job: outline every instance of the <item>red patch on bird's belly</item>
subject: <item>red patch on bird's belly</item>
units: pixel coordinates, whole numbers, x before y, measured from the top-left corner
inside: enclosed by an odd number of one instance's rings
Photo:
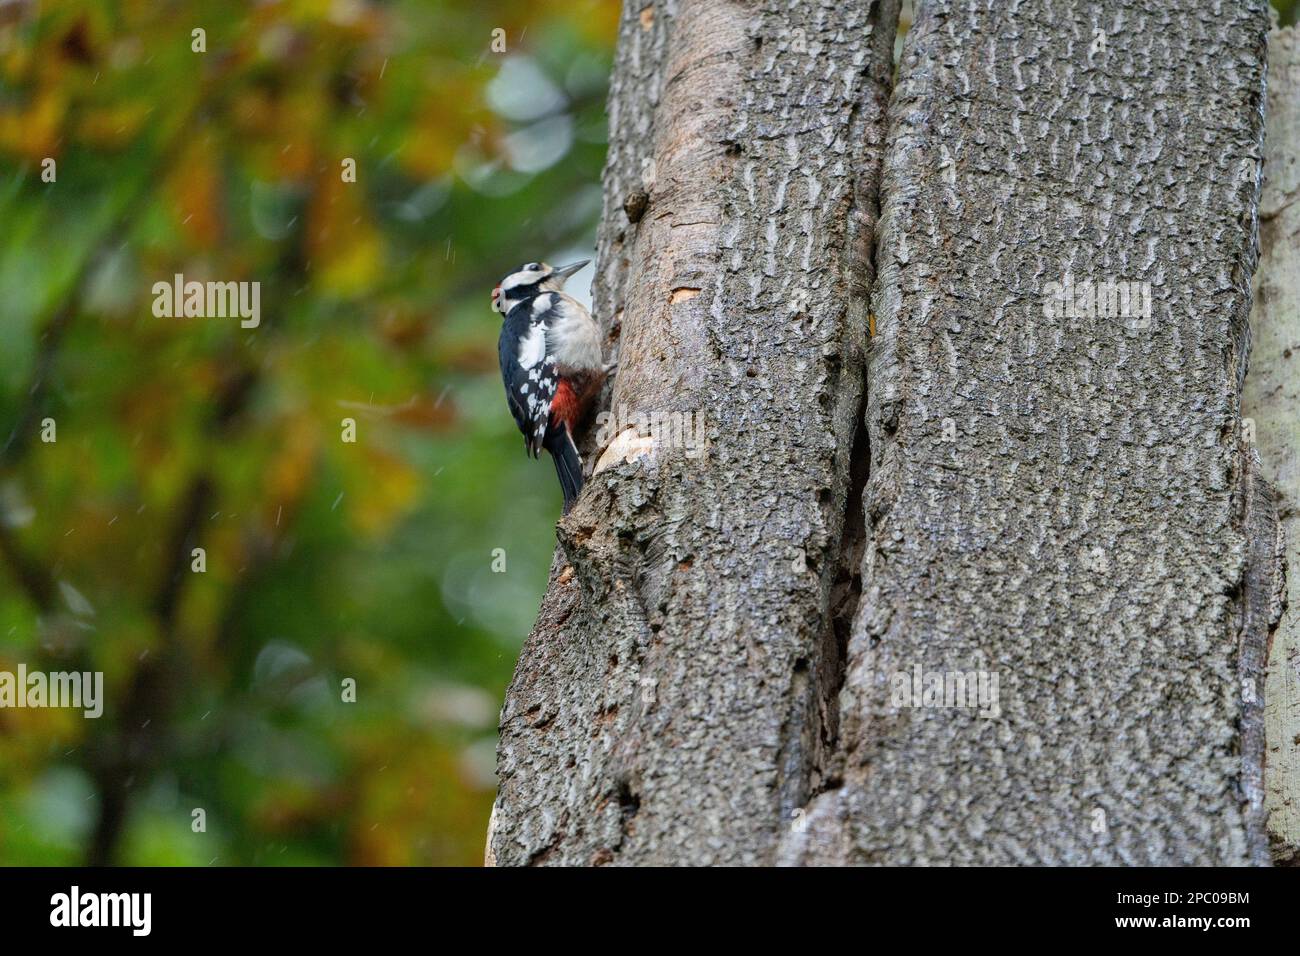
[[[552,421],[563,422],[568,428],[571,435],[575,431],[580,410],[580,400],[568,380],[561,378],[558,384],[550,405]]]

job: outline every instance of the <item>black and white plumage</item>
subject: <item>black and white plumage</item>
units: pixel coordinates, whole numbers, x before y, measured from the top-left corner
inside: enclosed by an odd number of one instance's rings
[[[583,484],[582,463],[572,436],[608,371],[602,360],[599,328],[583,304],[563,292],[564,281],[590,261],[586,260],[559,269],[543,263],[530,263],[504,278],[493,291],[493,309],[505,315],[499,342],[499,359],[509,408],[524,437],[527,453],[536,458],[543,447],[552,455],[564,496],[564,510],[567,514]]]

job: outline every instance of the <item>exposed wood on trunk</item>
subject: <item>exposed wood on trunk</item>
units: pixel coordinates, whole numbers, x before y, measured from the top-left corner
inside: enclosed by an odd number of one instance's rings
[[[1274,31],[1270,37],[1264,178],[1260,209],[1261,260],[1255,276],[1255,298],[1251,319],[1253,344],[1242,410],[1248,425],[1253,424],[1263,475],[1274,485],[1288,546],[1287,610],[1273,640],[1265,689],[1267,756],[1265,775],[1269,828],[1277,860],[1295,863],[1300,855],[1300,219],[1300,61],[1300,37],[1293,27]]]
[[[792,812],[824,785],[824,764],[832,743],[845,630],[836,632],[836,605],[853,591],[853,564],[844,560],[854,447],[861,419],[870,263],[897,1],[696,0],[626,5],[610,99],[611,135],[594,302],[621,360],[611,399],[617,425],[586,450],[586,460],[603,464],[559,529],[560,543],[540,617],[522,653],[502,714],[498,795],[489,849],[497,863],[769,863]],[[702,415],[705,453],[660,432],[651,443],[627,440],[627,415]]]
[[[868,372],[871,467],[863,601],[853,630],[842,708],[845,785],[815,800],[806,831],[787,840],[786,862],[1017,864],[1234,864],[1266,861],[1255,730],[1261,716],[1242,691],[1259,665],[1278,568],[1267,491],[1248,478],[1239,418],[1260,159],[1266,7],[1262,2],[1215,5],[1147,0],[923,3],[907,42],[890,116],[875,303],[878,334]],[[1043,307],[1068,274],[1074,283],[1109,280],[1150,284],[1152,317],[1098,318],[1076,299],[1075,316],[1049,317]],[[915,668],[925,676],[977,673],[999,693],[974,707],[911,706]]]

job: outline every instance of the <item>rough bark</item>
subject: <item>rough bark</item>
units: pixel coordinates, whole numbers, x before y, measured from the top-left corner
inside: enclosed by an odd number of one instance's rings
[[[664,437],[634,442],[624,429],[605,447],[586,444],[587,460],[600,464],[574,511],[559,524],[559,545],[539,620],[525,645],[502,712],[498,794],[488,855],[498,863],[759,863],[773,860],[780,831],[822,781],[821,768],[833,737],[845,626],[836,630],[836,608],[852,595],[854,561],[844,558],[855,440],[861,418],[870,262],[897,0],[704,0],[631,3],[625,7],[609,105],[611,135],[594,299],[620,361],[611,404],[617,414],[701,413],[706,423],[708,450],[697,458]]]
[[[599,465],[577,508],[561,524],[549,590],[502,709],[499,792],[488,853],[498,863],[1266,863],[1262,669],[1280,606],[1281,573],[1274,496],[1242,441],[1240,416],[1259,187],[1267,14],[1262,0],[1208,7],[1188,0],[1001,0],[924,3],[907,40],[879,190],[876,173],[897,3],[705,0],[627,7],[610,101],[611,142],[595,304],[621,354],[614,409],[705,411],[708,455],[621,436],[586,451]],[[1131,282],[1151,290],[1151,318],[1048,317],[1049,282]],[[997,676],[993,707],[910,706],[897,698],[896,676],[924,673]],[[860,429],[868,286],[876,318]]]
[[[1268,90],[1263,190],[1260,205],[1260,261],[1255,277],[1255,296],[1251,319],[1253,344],[1243,403],[1244,420],[1253,426],[1263,474],[1277,491],[1280,517],[1288,544],[1287,609],[1273,639],[1265,687],[1267,756],[1265,778],[1269,828],[1277,861],[1295,863],[1300,852],[1300,569],[1300,418],[1300,379],[1296,379],[1300,355],[1300,161],[1300,35],[1291,27],[1270,34]]]
[[[1261,147],[1266,11],[1263,2],[1204,4],[1183,0],[924,2],[908,39],[891,110],[874,303],[878,329],[868,373],[871,474],[866,493],[868,541],[841,705],[844,785],[815,799],[805,831],[791,836],[782,851],[785,862],[1020,864],[1241,864],[1266,862],[1261,793],[1262,733],[1258,686],[1280,572],[1270,493],[1252,472],[1240,438],[1239,393],[1245,365]],[[1151,283],[1152,319],[1046,318],[1046,284],[1066,277]],[[911,707],[895,698],[891,680],[920,666],[925,672],[998,674],[1000,715],[986,720],[973,708]]]

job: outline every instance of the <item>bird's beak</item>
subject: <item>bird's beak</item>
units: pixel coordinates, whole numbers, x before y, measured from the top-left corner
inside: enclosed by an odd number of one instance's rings
[[[585,259],[563,267],[556,268],[553,273],[553,277],[558,278],[565,279],[580,270],[592,260]]]

